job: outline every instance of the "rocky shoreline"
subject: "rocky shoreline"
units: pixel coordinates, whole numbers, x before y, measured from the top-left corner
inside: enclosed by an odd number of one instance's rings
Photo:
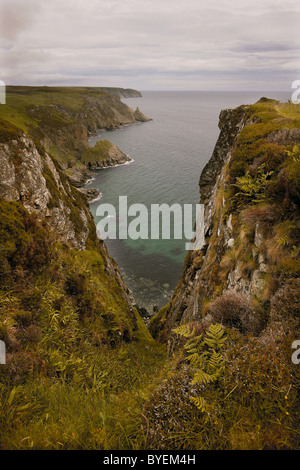
[[[99,198],[101,192],[95,188],[83,188],[92,177],[93,172],[102,169],[128,164],[134,161],[130,156],[126,154],[116,145],[105,139],[99,139],[94,146],[90,146],[84,153],[80,162],[77,162],[65,170],[70,182],[86,196],[89,202]],[[137,122],[145,122],[152,121],[152,118],[149,118],[142,113],[137,106],[135,113],[133,114]],[[91,132],[89,136],[96,136],[98,132]]]

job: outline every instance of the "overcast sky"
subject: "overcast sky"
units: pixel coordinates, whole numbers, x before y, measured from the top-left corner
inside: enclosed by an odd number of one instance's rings
[[[117,86],[148,90],[290,90],[292,81],[300,79],[300,0],[47,0],[0,0],[0,79],[8,84]]]

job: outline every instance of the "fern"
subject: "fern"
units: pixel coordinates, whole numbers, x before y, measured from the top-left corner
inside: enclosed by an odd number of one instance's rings
[[[193,336],[194,336],[195,330],[194,328],[191,330],[188,324],[182,324],[184,325],[180,325],[178,328],[174,329],[173,328],[173,332],[181,336],[184,336],[185,338],[189,338]]]
[[[203,412],[207,411],[207,406],[206,402],[203,397],[191,397],[190,399],[193,404],[201,411]]]
[[[265,201],[266,195],[265,191],[266,183],[270,177],[273,173],[273,171],[268,172],[264,173],[265,164],[262,164],[257,171],[257,175],[253,177],[251,176],[248,170],[245,175],[237,178],[236,180],[236,184],[232,184],[238,188],[239,192],[236,193],[234,197],[241,206],[240,197],[241,196],[249,200],[253,203],[257,203]]]
[[[187,358],[195,372],[192,380],[191,385],[197,385],[206,386],[218,380],[224,371],[225,367],[223,357],[220,351],[222,349],[227,338],[224,334],[224,330],[221,324],[212,324],[207,331],[205,336],[202,334],[195,336],[195,327],[191,330],[188,324],[184,324],[172,331],[188,339],[184,347],[187,353]],[[208,412],[208,407],[203,397],[191,397],[191,400],[200,411],[204,412]]]
[[[207,373],[203,370],[199,369],[195,374],[193,379],[191,383],[192,385],[197,384],[202,385],[206,385],[209,383],[214,381],[215,379],[215,378],[214,374],[211,374]]]
[[[223,327],[219,324],[214,324],[209,327],[206,338],[204,340],[207,345],[216,351],[223,347],[224,344],[227,338],[225,335],[225,337],[223,336],[224,332]]]
[[[300,150],[298,146],[294,146],[292,150],[293,151],[290,151],[286,150],[285,153],[290,157],[293,162],[299,162],[300,160],[300,154],[299,156]]]

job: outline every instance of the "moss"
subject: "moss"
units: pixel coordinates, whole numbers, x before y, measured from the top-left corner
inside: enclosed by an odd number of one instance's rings
[[[157,314],[152,317],[151,318],[149,324],[149,330],[154,339],[158,337],[160,333],[162,333],[164,325],[166,321],[166,316],[168,311],[170,307],[170,302],[163,307],[161,308]]]
[[[22,134],[21,130],[16,126],[10,122],[1,118],[0,119],[0,143],[5,143],[14,140],[18,139]]]
[[[105,160],[109,158],[110,158],[110,156],[109,152],[112,146],[112,143],[107,140],[103,139],[105,140],[98,140],[95,145],[95,146],[88,148],[84,153],[81,159],[84,163],[99,161]]]

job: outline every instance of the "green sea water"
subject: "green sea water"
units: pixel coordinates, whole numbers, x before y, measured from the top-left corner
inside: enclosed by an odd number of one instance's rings
[[[102,199],[89,204],[97,224],[101,219],[95,215],[99,204],[108,203],[118,208],[119,196],[127,196],[128,206],[138,203],[146,206],[150,214],[151,204],[190,204],[194,205],[199,203],[200,197],[198,183],[201,172],[210,157],[219,134],[218,120],[221,109],[233,108],[242,104],[252,104],[263,96],[286,101],[290,98],[290,93],[278,92],[155,92],[145,91],[142,98],[131,98],[122,100],[134,109],[138,106],[142,112],[154,120],[129,126],[111,131],[99,131],[96,136],[90,138],[90,144],[94,145],[98,139],[106,139],[112,142],[133,159],[131,163],[96,171],[92,180],[85,186],[98,188],[102,194]],[[109,252],[116,261],[128,286],[132,291],[137,303],[152,312],[154,306],[161,307],[167,303],[179,279],[186,251],[186,239],[128,240],[106,240]]]

